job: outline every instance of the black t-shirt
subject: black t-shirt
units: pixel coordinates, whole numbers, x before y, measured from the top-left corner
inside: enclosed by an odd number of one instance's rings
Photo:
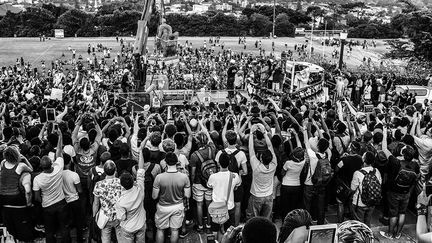
[[[228,78],[227,79],[227,88],[229,89],[233,89],[234,87],[235,75],[237,72],[237,68],[234,66],[232,66],[228,69],[227,74]]]
[[[120,159],[116,161],[115,162],[117,168],[118,176],[125,172],[128,172],[132,174],[132,170],[133,166],[137,165],[137,161],[136,161],[132,159]]]
[[[419,165],[415,162],[414,161],[408,162],[404,160],[400,160],[392,155],[389,158],[387,169],[388,173],[388,180],[389,190],[393,192],[400,193],[408,193],[410,188],[416,184],[416,177],[414,177],[414,175],[406,181],[411,186],[409,187],[405,187],[399,186],[399,184],[397,181],[397,176],[398,176],[401,169],[402,168],[408,171],[413,171],[417,176],[420,172],[420,168]]]
[[[363,166],[363,162],[361,156],[357,155],[349,155],[341,158],[341,161],[342,165],[338,173],[339,178],[343,180],[347,185],[350,185],[353,177],[354,172],[361,169]]]
[[[150,150],[150,157],[149,161],[153,163],[160,164],[160,161],[164,159],[165,157],[165,153],[161,151],[157,150]]]

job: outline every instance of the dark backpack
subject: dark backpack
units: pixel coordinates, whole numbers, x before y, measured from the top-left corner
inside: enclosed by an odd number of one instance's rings
[[[307,178],[308,172],[311,171],[310,168],[310,161],[309,157],[306,152],[305,155],[305,163],[303,167],[299,177],[300,181],[300,184],[303,185],[304,185],[305,182]]]
[[[332,151],[331,161],[330,161],[333,166],[331,167],[333,168],[339,163],[344,152],[345,154],[346,150],[347,152],[345,144],[343,142],[342,138],[339,136],[335,136],[335,138],[338,138],[340,140],[343,150],[342,154],[340,154],[336,147],[337,146],[333,146]]]
[[[376,175],[376,170],[375,167],[372,171],[368,172],[362,169],[360,171],[364,176],[364,178],[362,182],[362,191],[360,191],[361,197],[362,202],[367,206],[374,206],[379,204],[382,198],[382,195],[381,184],[378,179]],[[358,199],[357,201],[357,206],[358,204]]]
[[[237,149],[232,153],[230,154],[225,151],[227,150],[222,150],[222,153],[226,153],[228,156],[230,160],[230,162],[228,166],[228,170],[230,171],[238,174],[240,169],[238,165],[238,164],[237,160],[235,156],[241,151]]]
[[[90,198],[91,201],[89,202],[93,202],[93,194],[94,188],[97,182],[104,180],[106,176],[105,172],[99,173],[96,171],[96,167],[92,167],[88,176],[89,178],[88,180],[89,184],[88,186]]]
[[[402,189],[406,189],[406,191],[409,191],[410,187],[415,183],[417,179],[417,174],[411,169],[409,167],[408,169],[405,161],[401,161],[401,166],[399,171],[395,179],[395,184]]]
[[[210,175],[214,174],[218,172],[218,168],[217,165],[212,157],[213,157],[213,155],[211,147],[208,148],[209,152],[208,159],[204,161],[204,159],[200,152],[201,151],[196,151],[196,155],[197,155],[201,163],[200,170],[201,173],[200,174],[201,183],[204,187],[208,188],[207,185],[208,180],[210,176]]]
[[[145,199],[150,199],[152,198],[152,194],[154,179],[153,174],[151,173],[155,166],[155,163],[150,163],[150,164],[146,171],[145,170],[144,181],[145,195]]]
[[[317,165],[314,173],[311,178],[312,182],[315,186],[327,186],[330,182],[333,177],[334,173],[334,171],[331,166],[329,159],[325,158],[321,158],[321,156],[317,154],[316,155],[318,159]]]

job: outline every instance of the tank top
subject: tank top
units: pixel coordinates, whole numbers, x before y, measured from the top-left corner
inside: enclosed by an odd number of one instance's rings
[[[23,187],[21,186],[20,179],[21,175],[16,173],[17,164],[11,169],[6,168],[5,163],[3,163],[0,173],[0,201],[1,205],[20,206],[26,206],[26,199]]]

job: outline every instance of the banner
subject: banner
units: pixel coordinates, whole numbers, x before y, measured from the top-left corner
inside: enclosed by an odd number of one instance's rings
[[[151,99],[150,94],[144,93],[121,93],[123,94],[119,94],[119,99],[120,105],[125,105],[130,111],[133,108],[134,111],[144,111],[144,106],[146,105],[150,105],[151,101]]]
[[[63,94],[63,89],[53,88],[52,88],[51,92],[50,99],[54,100],[58,100],[61,101],[63,97],[62,98]]]
[[[290,94],[291,99],[295,99],[296,98],[304,100],[312,100],[314,99],[323,93],[323,82],[319,81],[319,82],[303,88],[294,92]]]
[[[154,75],[153,78],[153,83],[157,84],[159,90],[168,90],[168,79],[167,75],[164,75],[160,74],[158,75]]]
[[[54,32],[54,37],[57,38],[64,38],[64,29],[55,29]]]

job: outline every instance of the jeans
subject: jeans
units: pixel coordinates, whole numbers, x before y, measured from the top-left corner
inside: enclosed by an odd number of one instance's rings
[[[360,207],[353,204],[351,204],[353,215],[354,219],[364,223],[368,226],[370,227],[371,220],[372,214],[375,208],[375,206],[367,207]]]
[[[114,229],[118,243],[119,241],[120,243],[120,229],[119,222],[118,220],[115,220],[107,222],[106,226],[101,230],[101,237],[102,243],[111,243],[111,234]]]
[[[247,220],[253,217],[257,217],[259,216],[264,217],[270,219],[271,213],[272,213],[273,201],[273,197],[272,195],[264,197],[257,197],[253,195],[250,195],[247,212],[246,211],[247,216]]]
[[[8,233],[12,235],[16,240],[27,242],[32,242],[34,239],[33,231],[34,229],[34,225],[32,221],[32,209],[28,207],[24,208],[19,208],[3,207],[2,210],[3,222],[7,229]]]
[[[145,243],[146,229],[146,225],[144,224],[142,228],[134,232],[130,232],[126,231],[122,228],[121,229],[121,237],[119,241],[119,242],[126,243],[136,243],[134,242],[141,243]]]
[[[397,217],[402,214],[405,214],[408,206],[411,193],[404,193],[406,194],[393,192],[388,190],[387,195],[388,204],[389,212],[389,217]]]
[[[59,242],[70,242],[69,232],[67,224],[68,220],[68,214],[66,208],[66,200],[61,201],[56,203],[43,209],[43,214],[45,226],[46,240],[47,243],[56,243],[55,232],[60,232],[57,234],[57,238],[61,238]]]
[[[325,209],[326,205],[325,196],[326,192],[325,187],[318,187],[306,185],[304,187],[304,193],[303,197],[305,209],[313,216],[315,216],[318,225],[320,225],[324,224],[325,220]],[[314,209],[314,212],[312,212],[312,209]]]
[[[83,229],[85,224],[84,219],[83,209],[82,211],[80,199],[74,201],[67,204],[68,211],[70,216],[70,220],[72,221],[72,225],[76,228],[77,236],[76,234],[77,242],[79,243],[83,242]]]
[[[280,194],[281,203],[280,207],[282,212],[282,219],[284,219],[286,215],[290,212],[295,209],[300,208],[301,198],[302,193],[301,190],[301,186],[288,186],[282,185],[281,188],[281,196]]]

